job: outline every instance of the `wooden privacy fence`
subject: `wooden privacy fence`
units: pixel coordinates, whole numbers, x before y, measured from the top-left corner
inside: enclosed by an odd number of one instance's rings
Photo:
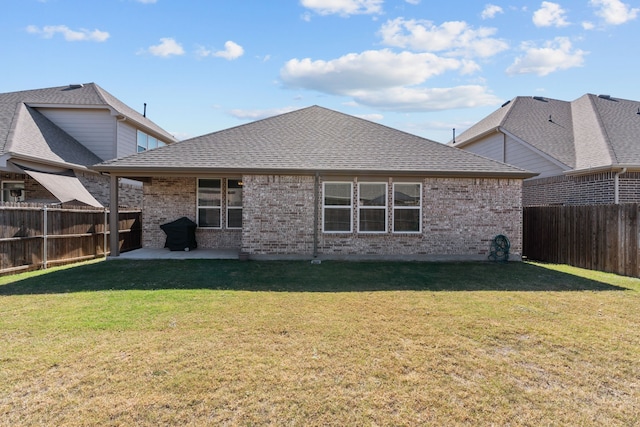
[[[43,268],[55,265],[75,262],[107,256],[110,252],[109,233],[109,210],[90,208],[65,208],[21,203],[17,204],[3,203],[0,207],[0,274]],[[141,247],[141,210],[119,210],[119,249],[123,252]]]
[[[640,261],[639,238],[640,228],[638,223],[640,204],[620,204],[618,205],[525,207],[523,221],[523,255],[532,260],[573,265],[579,267],[630,276],[640,277]]]

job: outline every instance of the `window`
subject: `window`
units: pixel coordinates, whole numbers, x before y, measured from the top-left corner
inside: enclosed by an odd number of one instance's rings
[[[242,180],[236,179],[227,179],[227,197],[226,201],[227,205],[227,228],[242,228],[242,193],[243,185]]]
[[[394,183],[393,188],[393,231],[400,233],[417,233],[421,232],[421,184],[417,183]]]
[[[25,199],[25,186],[24,182],[19,182],[4,181],[2,184],[2,202],[23,202]]]
[[[137,132],[137,152],[140,152],[164,146],[167,144],[139,130]]]
[[[325,182],[323,185],[323,232],[343,232],[347,233],[352,231],[352,184],[341,182]]]
[[[221,189],[222,179],[199,179],[198,182],[197,197],[198,223],[198,227],[221,228],[221,214],[222,206]]]
[[[366,233],[383,233],[387,231],[387,183],[360,183],[358,194],[358,231]]]

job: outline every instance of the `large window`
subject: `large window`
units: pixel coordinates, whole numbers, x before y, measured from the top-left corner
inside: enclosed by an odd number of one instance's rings
[[[167,144],[139,130],[137,132],[137,152],[140,152],[164,146]]]
[[[393,231],[399,233],[417,233],[421,232],[421,184],[417,183],[394,183],[393,188]]]
[[[352,183],[348,182],[325,182],[323,185],[323,232],[342,232],[347,233],[352,231]]]
[[[227,211],[227,228],[242,228],[242,189],[243,185],[242,180],[236,179],[227,179],[227,197],[226,201]]]
[[[358,231],[365,233],[383,233],[387,231],[387,183],[360,183],[358,187]]]
[[[221,195],[222,183],[222,179],[198,179],[198,186],[197,196],[198,206],[198,227],[221,228],[222,199]]]
[[[2,184],[2,194],[1,194],[3,202],[23,202],[25,199],[25,186],[24,182],[10,181],[3,181]]]

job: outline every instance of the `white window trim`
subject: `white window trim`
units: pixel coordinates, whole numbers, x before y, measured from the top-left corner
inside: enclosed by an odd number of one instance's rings
[[[198,178],[196,185],[196,217],[197,223],[199,228],[208,229],[214,229],[218,230],[223,228],[223,216],[222,216],[224,201],[222,197],[226,195],[223,191],[224,181],[222,178]],[[198,194],[201,180],[220,180],[220,187],[221,197],[219,206],[199,206],[199,196]],[[220,226],[217,227],[213,226],[201,226],[199,222],[200,217],[199,213],[201,209],[218,209],[220,212]]]
[[[229,207],[228,201],[229,183],[228,185],[229,180],[233,180],[242,181],[242,178],[233,177],[235,178],[225,178],[224,183],[225,190],[224,195],[225,195],[224,204],[226,207],[226,212],[225,225],[227,229],[234,230],[240,230],[243,228],[242,226],[238,227],[229,227],[229,210],[243,210],[244,206],[244,189],[245,188],[241,187],[243,194],[242,206],[237,206]]]
[[[358,200],[357,198],[358,205],[357,210],[358,215],[357,221],[358,233],[365,234],[384,234],[388,233],[388,196],[388,182],[375,182],[358,182]],[[385,218],[383,231],[364,231],[360,230],[360,216],[361,210],[366,210],[368,209],[378,209],[376,210],[384,209],[384,218]],[[374,184],[378,185],[383,184],[385,189],[384,190],[385,202],[384,206],[364,206],[360,205],[361,186],[370,184]]]
[[[392,226],[391,230],[393,234],[422,234],[422,218],[423,200],[422,183],[418,182],[394,182],[392,189]],[[401,185],[419,185],[420,202],[418,207],[404,207],[406,206],[396,207],[395,204],[395,188],[396,184]],[[418,231],[395,231],[395,216],[396,209],[403,210],[410,210],[412,209],[419,210],[419,227]]]
[[[22,201],[26,200],[26,186],[25,181],[15,180],[9,180],[5,181],[1,181],[0,186],[0,198],[2,202],[13,202],[10,200],[4,200],[5,183],[6,184],[22,184],[23,188],[21,189],[23,193],[21,202]]]
[[[353,207],[354,203],[353,196],[353,182],[345,181],[323,181],[322,202],[322,232],[329,234],[348,234],[353,233]],[[325,230],[325,216],[326,208],[335,209],[333,208],[342,209],[349,209],[350,226],[348,231],[343,231]],[[350,187],[350,205],[325,205],[326,185],[328,184],[348,184]]]

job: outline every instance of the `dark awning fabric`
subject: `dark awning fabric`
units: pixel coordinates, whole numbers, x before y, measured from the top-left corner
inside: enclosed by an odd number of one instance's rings
[[[103,205],[92,196],[71,170],[65,173],[54,173],[44,172],[23,168],[24,172],[36,180],[58,199],[61,203],[76,201],[95,207],[103,207]]]

